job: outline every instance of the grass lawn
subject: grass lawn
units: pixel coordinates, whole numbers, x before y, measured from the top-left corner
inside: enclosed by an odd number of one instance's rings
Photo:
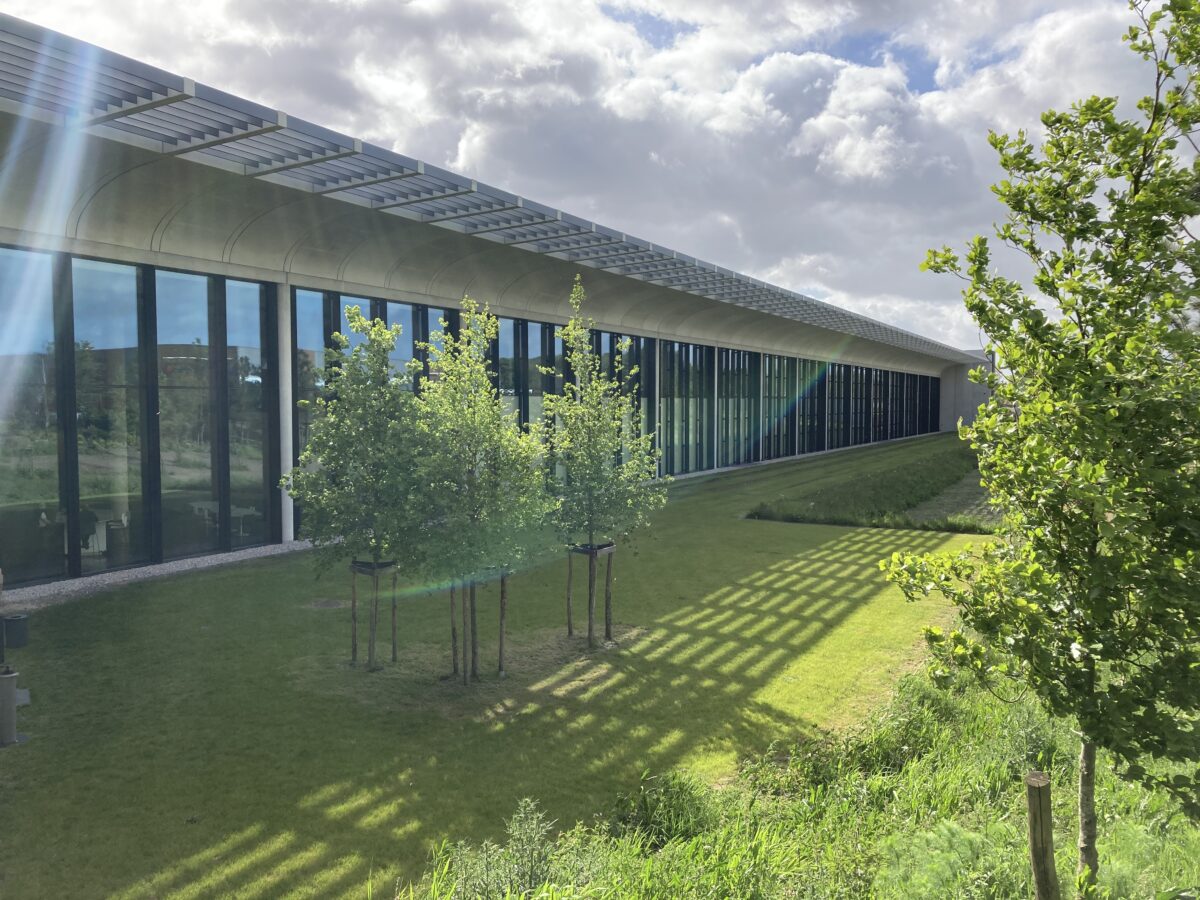
[[[588,654],[584,638],[564,638],[564,559],[513,578],[510,590],[508,679],[495,678],[496,591],[486,591],[481,604],[481,651],[487,677],[469,688],[441,678],[449,670],[447,595],[410,592],[402,599],[400,663],[374,675],[349,666],[349,577],[338,573],[315,581],[306,555],[277,558],[133,586],[35,613],[29,647],[11,654],[34,698],[18,720],[31,743],[0,751],[0,897],[361,895],[368,880],[388,891],[396,877],[416,878],[441,837],[497,838],[520,797],[533,796],[563,826],[610,808],[617,794],[635,788],[642,771],[685,767],[712,781],[732,774],[737,759],[764,750],[772,740],[857,721],[886,697],[899,674],[918,665],[923,624],[949,619],[939,603],[907,604],[884,581],[876,562],[896,550],[927,550],[963,543],[967,538],[940,533],[793,524],[745,519],[754,505],[811,484],[825,487],[921,459],[940,436],[680,482],[650,533],[616,555],[614,587],[620,646]],[[577,570],[576,623],[585,619]]]

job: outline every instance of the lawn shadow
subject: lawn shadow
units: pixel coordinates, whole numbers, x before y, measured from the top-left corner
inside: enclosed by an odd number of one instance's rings
[[[370,877],[416,879],[431,847],[445,837],[497,837],[520,797],[535,797],[562,827],[610,807],[619,791],[633,789],[642,771],[665,771],[709,750],[743,757],[779,740],[814,731],[814,723],[763,697],[782,671],[840,630],[857,611],[880,598],[884,585],[876,562],[901,546],[915,552],[935,550],[950,537],[937,533],[825,528],[825,538],[764,564],[750,553],[718,575],[704,570],[704,555],[674,560],[694,601],[639,603],[635,587],[626,588],[620,609],[634,624],[621,627],[619,647],[588,652],[581,639],[568,640],[556,629],[537,629],[513,639],[510,677],[496,679],[488,656],[483,683],[466,687],[439,679],[449,653],[444,642],[405,640],[402,664],[379,675],[326,666],[344,654],[340,634],[325,636],[317,652],[272,669],[278,690],[296,692],[311,717],[305,772],[322,771],[318,784],[287,777],[298,748],[269,748],[279,734],[305,733],[290,712],[248,709],[248,725],[275,758],[272,766],[255,760],[256,777],[239,770],[237,754],[213,760],[209,790],[246,793],[246,799],[222,823],[196,832],[212,836],[160,869],[130,884],[123,896],[281,895],[293,892],[325,897],[360,890]],[[796,529],[794,525],[747,523],[747,541],[760,529]],[[653,552],[638,565],[662,564]],[[254,746],[254,734],[243,737],[241,747]]]

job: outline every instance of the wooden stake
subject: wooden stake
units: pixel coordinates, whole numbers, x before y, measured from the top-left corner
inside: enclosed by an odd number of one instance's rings
[[[502,572],[500,579],[499,640],[499,661],[498,672],[500,677],[505,677],[505,647],[507,600],[507,574]]]
[[[351,566],[352,578],[352,608],[351,612],[352,622],[352,655],[351,653],[352,664],[356,664],[357,660],[357,651],[358,647],[357,636],[357,573]]]
[[[454,582],[451,580],[449,591],[449,604],[451,631],[452,669],[452,675],[459,675],[458,647],[458,634],[456,610],[456,595]]]
[[[568,637],[573,637],[573,627],[572,598],[573,598],[573,553],[569,548],[567,552],[568,560],[568,570],[566,600],[567,630]]]
[[[607,560],[605,590],[605,640],[608,642],[613,642],[612,586],[613,552],[607,553]]]
[[[1028,815],[1028,834],[1031,864],[1035,887],[1035,900],[1061,900],[1054,858],[1053,833],[1050,780],[1048,775],[1039,771],[1031,771],[1025,775]]]

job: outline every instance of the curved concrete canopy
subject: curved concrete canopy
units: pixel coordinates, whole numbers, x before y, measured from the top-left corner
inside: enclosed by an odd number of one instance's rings
[[[7,149],[0,162],[0,235],[6,243],[285,283],[394,300],[454,305],[468,292],[500,314],[554,322],[565,321],[571,279],[581,272],[589,296],[588,311],[605,330],[939,375],[946,360],[617,275],[344,204],[51,125],[4,114],[0,116],[0,147]]]
[[[971,358],[944,345],[683,255],[233,96],[13,18],[0,14],[0,60],[8,73],[1,108],[3,228],[13,242],[214,271],[383,297],[450,304],[469,291],[502,312],[555,321],[565,315],[565,295],[573,275],[582,269],[592,298],[588,308],[602,328],[930,373]]]

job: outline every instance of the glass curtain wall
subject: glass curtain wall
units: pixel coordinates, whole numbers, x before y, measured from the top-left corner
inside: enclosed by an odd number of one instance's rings
[[[67,573],[67,518],[61,483],[57,364],[52,286],[52,258],[46,254],[0,248],[0,421],[0,565],[9,583],[60,577]]]
[[[660,341],[661,352],[659,370],[660,442],[663,452],[663,465],[665,474],[682,474],[714,467],[713,423],[715,412],[714,373],[715,357],[714,348],[674,341]]]
[[[762,359],[762,391],[764,408],[762,452],[760,457],[765,460],[791,456],[796,452],[794,435],[795,431],[797,360],[780,356],[763,354]]]
[[[0,248],[0,318],[4,351],[0,360],[0,560],[11,583],[87,574],[271,540],[277,464],[273,460],[276,394],[270,365],[274,317],[264,286],[210,276]]]
[[[80,567],[83,575],[150,560],[146,526],[148,517],[143,495],[143,477],[147,454],[145,429],[147,405],[143,384],[143,352],[154,352],[139,340],[138,272],[134,267],[74,258],[72,262],[76,444],[79,499],[78,520]]]
[[[209,279],[204,276],[159,270],[156,274],[157,363],[162,545],[164,558],[188,556],[219,548],[220,494],[216,481],[215,439],[212,403],[213,386],[212,357],[210,353]]]
[[[228,398],[228,448],[230,541],[233,548],[265,543],[270,539],[268,523],[275,490],[270,457],[274,398],[268,387],[275,374],[270,368],[270,319],[265,287],[257,283],[230,280],[226,282],[226,378]]]

